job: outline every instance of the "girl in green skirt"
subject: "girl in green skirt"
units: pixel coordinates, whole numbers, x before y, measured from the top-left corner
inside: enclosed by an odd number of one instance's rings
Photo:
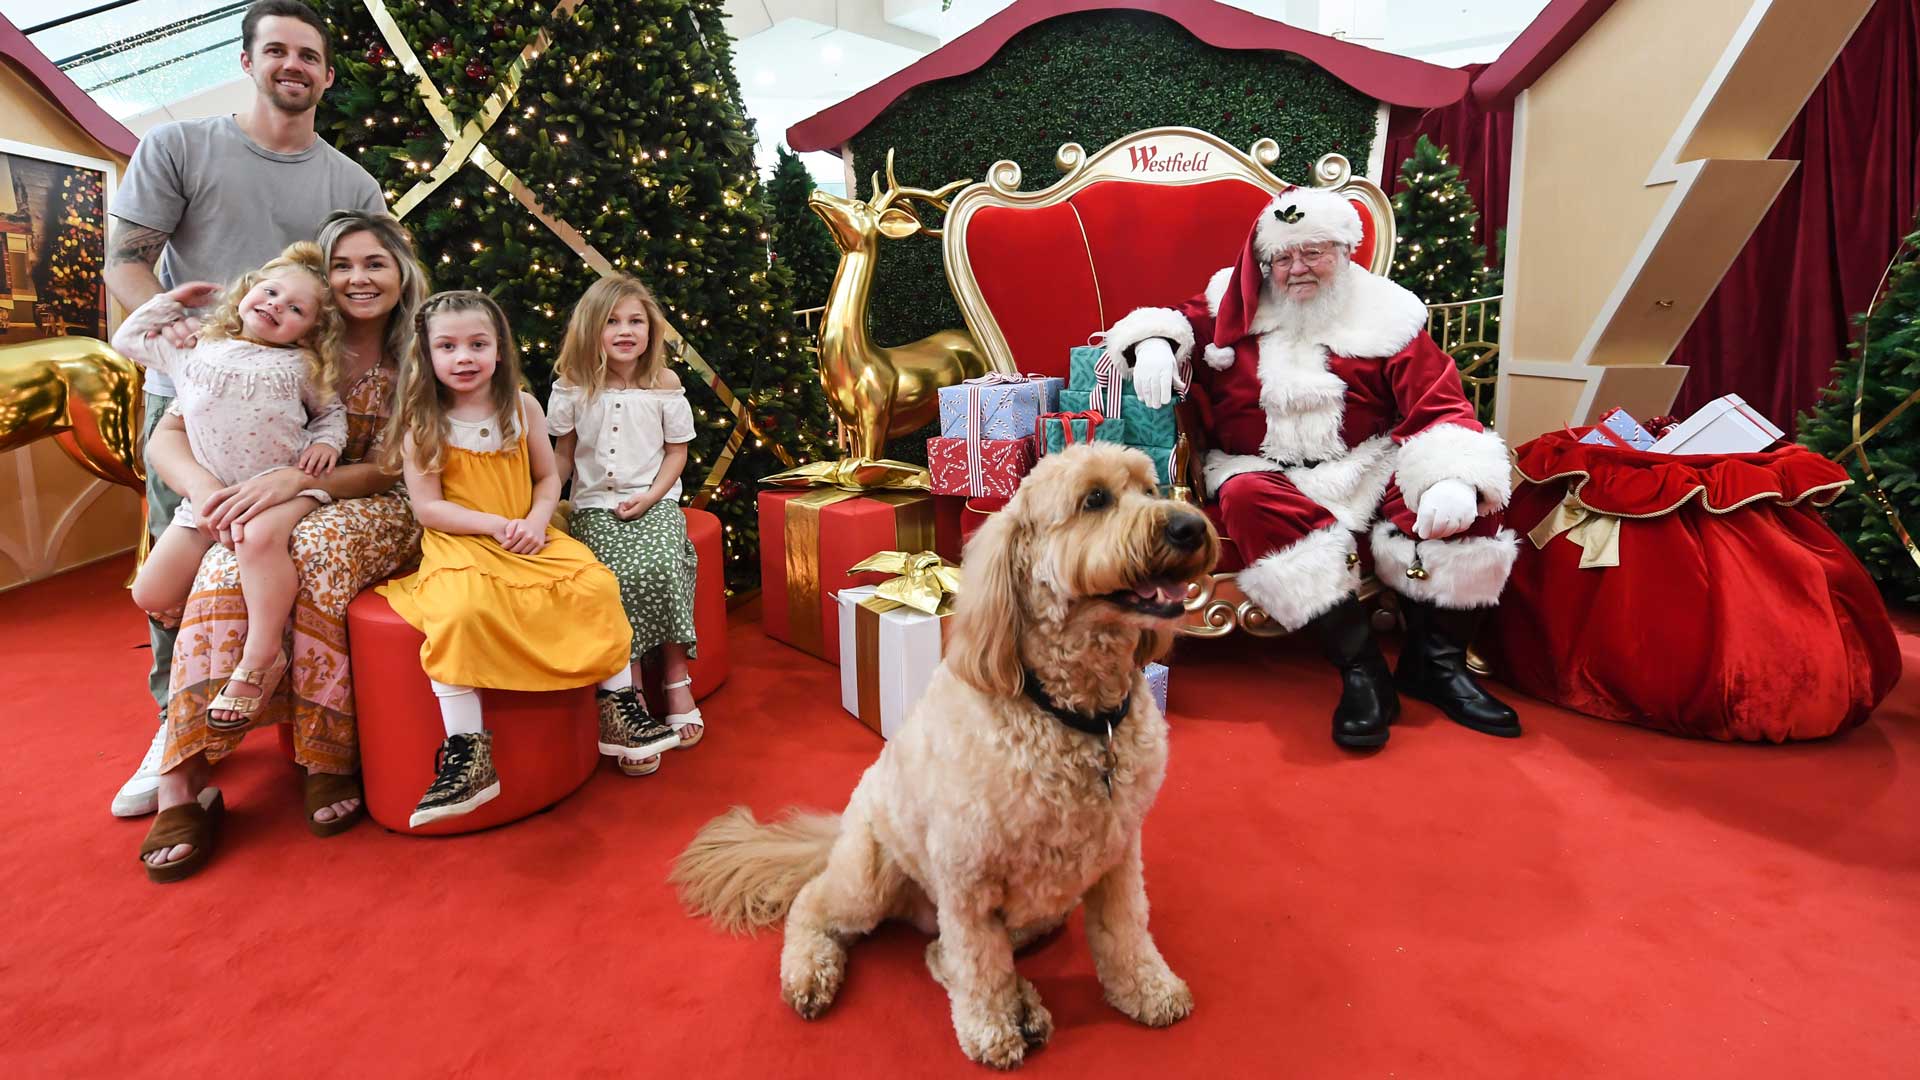
[[[640,661],[651,649],[660,648],[668,715],[652,724],[653,735],[677,734],[679,749],[692,747],[704,734],[703,720],[692,696],[686,661],[696,655],[694,608],[696,557],[678,501],[688,445],[695,435],[692,413],[680,379],[665,366],[665,319],[659,304],[641,281],[622,275],[602,279],[588,289],[571,312],[548,408],[548,424],[556,439],[555,455],[562,481],[573,478],[571,532],[614,572],[633,635],[631,657],[638,686]],[[658,737],[638,739],[635,718],[612,715],[603,701],[602,736],[647,751],[664,744]],[[659,768],[660,753],[637,759],[621,755],[620,768],[630,775],[645,775]]]

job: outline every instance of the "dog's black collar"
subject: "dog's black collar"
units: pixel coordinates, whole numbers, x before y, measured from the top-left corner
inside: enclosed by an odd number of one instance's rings
[[[1130,710],[1131,692],[1115,707],[1090,714],[1069,710],[1059,705],[1048,695],[1036,674],[1029,669],[1023,669],[1025,693],[1034,704],[1070,728],[1091,735],[1106,737],[1119,726]]]

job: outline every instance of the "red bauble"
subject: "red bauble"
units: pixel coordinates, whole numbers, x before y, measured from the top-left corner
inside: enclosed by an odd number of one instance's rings
[[[365,60],[370,64],[379,64],[387,58],[388,52],[385,46],[380,43],[375,43],[368,48],[365,53]]]
[[[490,35],[493,39],[498,40],[506,38],[509,32],[509,27],[503,20],[496,20],[491,23],[489,30]]]
[[[443,37],[434,41],[429,45],[428,54],[431,58],[437,60],[446,58],[451,53],[451,44],[449,38]]]
[[[777,431],[780,425],[778,415],[767,415],[756,418],[758,427],[765,432]]]
[[[465,73],[468,78],[477,81],[484,81],[491,78],[492,68],[482,60],[473,60],[466,66]]]
[[[730,501],[742,493],[744,486],[736,480],[725,480],[718,486],[717,493],[719,498],[726,501]]]

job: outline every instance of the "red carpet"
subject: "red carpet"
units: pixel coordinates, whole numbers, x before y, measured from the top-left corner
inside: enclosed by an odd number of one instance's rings
[[[1920,1042],[1912,998],[1920,940],[1920,684],[1912,673],[1869,725],[1825,744],[1761,747],[1693,743],[1523,704],[1528,736],[1509,742],[1471,734],[1414,703],[1384,754],[1365,760],[1338,753],[1325,734],[1334,685],[1317,661],[1289,645],[1186,642],[1173,664],[1174,755],[1167,786],[1146,830],[1148,877],[1159,946],[1196,993],[1195,1017],[1165,1032],[1142,1029],[1103,1005],[1079,923],[1020,962],[1056,1017],[1055,1040],[1026,1066],[1034,1076],[1912,1077]],[[954,1043],[944,997],[923,969],[919,936],[893,927],[855,949],[847,990],[825,1020],[800,1022],[776,995],[777,934],[730,940],[681,914],[663,876],[696,826],[729,804],[839,806],[880,742],[838,708],[836,671],[736,623],[733,681],[705,704],[711,735],[651,778],[627,781],[609,766],[552,812],[490,832],[441,840],[404,839],[370,824],[323,842],[302,828],[298,778],[262,732],[217,774],[231,810],[225,845],[207,872],[179,886],[148,885],[134,857],[147,823],[111,820],[105,806],[149,739],[144,626],[119,588],[128,564],[116,561],[0,597],[0,692],[10,744],[0,771],[0,855],[10,869],[0,903],[0,1074],[14,1076],[413,1075],[975,1076]],[[1920,670],[1920,636],[1904,636],[1908,672]]]

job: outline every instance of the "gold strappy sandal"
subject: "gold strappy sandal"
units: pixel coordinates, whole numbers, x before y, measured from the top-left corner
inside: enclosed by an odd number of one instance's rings
[[[289,667],[290,657],[283,648],[266,670],[259,670],[237,667],[231,672],[223,689],[207,706],[206,725],[210,730],[224,732],[248,730],[252,725],[254,716],[274,692]],[[251,684],[260,688],[259,694],[251,697],[238,697],[229,691],[235,682]],[[238,715],[238,719],[220,720],[213,716],[214,711],[227,711]]]

